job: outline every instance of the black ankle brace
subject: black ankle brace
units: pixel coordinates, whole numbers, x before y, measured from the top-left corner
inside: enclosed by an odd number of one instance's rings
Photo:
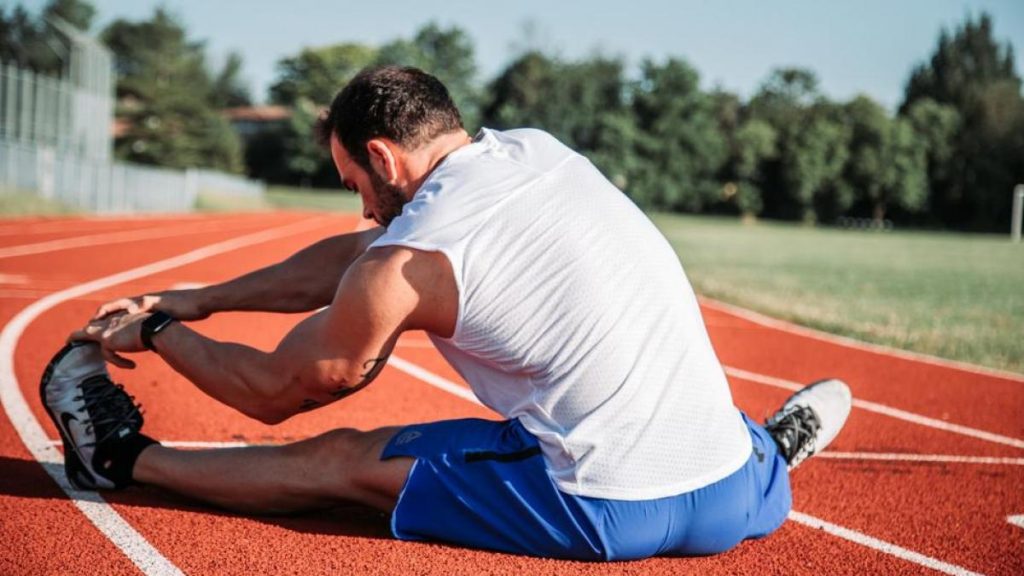
[[[132,477],[132,472],[139,456],[144,449],[159,443],[155,440],[140,433],[134,433],[123,439],[105,442],[97,446],[93,459],[93,464],[96,471],[115,483],[117,488],[125,487],[135,483]]]

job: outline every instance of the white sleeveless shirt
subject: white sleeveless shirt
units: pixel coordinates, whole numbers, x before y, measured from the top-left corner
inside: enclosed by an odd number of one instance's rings
[[[483,403],[507,418],[514,418],[539,439],[549,473],[561,491],[591,497],[625,500],[652,499],[684,493],[713,483],[739,469],[751,454],[751,441],[711,345],[694,294],[677,257],[664,237],[631,201],[603,177],[590,162],[543,131],[526,129],[502,132],[483,129],[474,142],[453,152],[436,168],[372,247],[395,245],[442,253],[451,261],[459,296],[457,325],[451,338],[430,337]]]

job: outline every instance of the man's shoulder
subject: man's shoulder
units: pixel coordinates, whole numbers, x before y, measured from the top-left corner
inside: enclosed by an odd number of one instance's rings
[[[497,143],[514,146],[526,144],[536,146],[549,147],[571,151],[571,149],[550,133],[542,129],[530,127],[521,127],[505,130],[495,130],[483,128],[478,138],[486,139],[488,138]]]
[[[498,164],[507,163],[510,170],[517,171],[524,169],[535,174],[543,174],[562,165],[567,160],[581,157],[578,153],[549,133],[540,129],[527,127],[501,131],[482,129],[479,139],[491,153],[486,156],[495,160]]]
[[[403,245],[385,245],[369,249],[351,269],[353,283],[359,285],[379,303],[386,306],[393,305],[396,301],[409,303],[409,328],[422,329],[438,334],[450,335],[454,327],[458,304],[458,292],[451,263],[446,254],[438,250],[421,249]]]

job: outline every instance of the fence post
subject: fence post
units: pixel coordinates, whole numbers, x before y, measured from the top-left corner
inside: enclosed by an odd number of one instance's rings
[[[41,146],[38,148],[37,161],[37,172],[38,192],[41,197],[48,199],[53,199],[55,195],[55,187],[56,155],[54,149],[48,146]]]
[[[188,168],[185,172],[185,192],[181,207],[176,209],[183,211],[191,211],[195,206],[199,191],[199,185],[200,175],[198,170],[194,168]]]
[[[1017,243],[1021,242],[1022,230],[1022,212],[1024,212],[1024,184],[1018,184],[1014,189],[1013,202],[1011,220],[1011,236],[1012,242]]]

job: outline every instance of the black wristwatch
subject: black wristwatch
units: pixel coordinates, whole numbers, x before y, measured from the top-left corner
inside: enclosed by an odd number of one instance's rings
[[[145,348],[152,351],[157,351],[151,339],[157,334],[168,327],[172,323],[177,320],[163,311],[157,311],[141,323],[141,341]]]

